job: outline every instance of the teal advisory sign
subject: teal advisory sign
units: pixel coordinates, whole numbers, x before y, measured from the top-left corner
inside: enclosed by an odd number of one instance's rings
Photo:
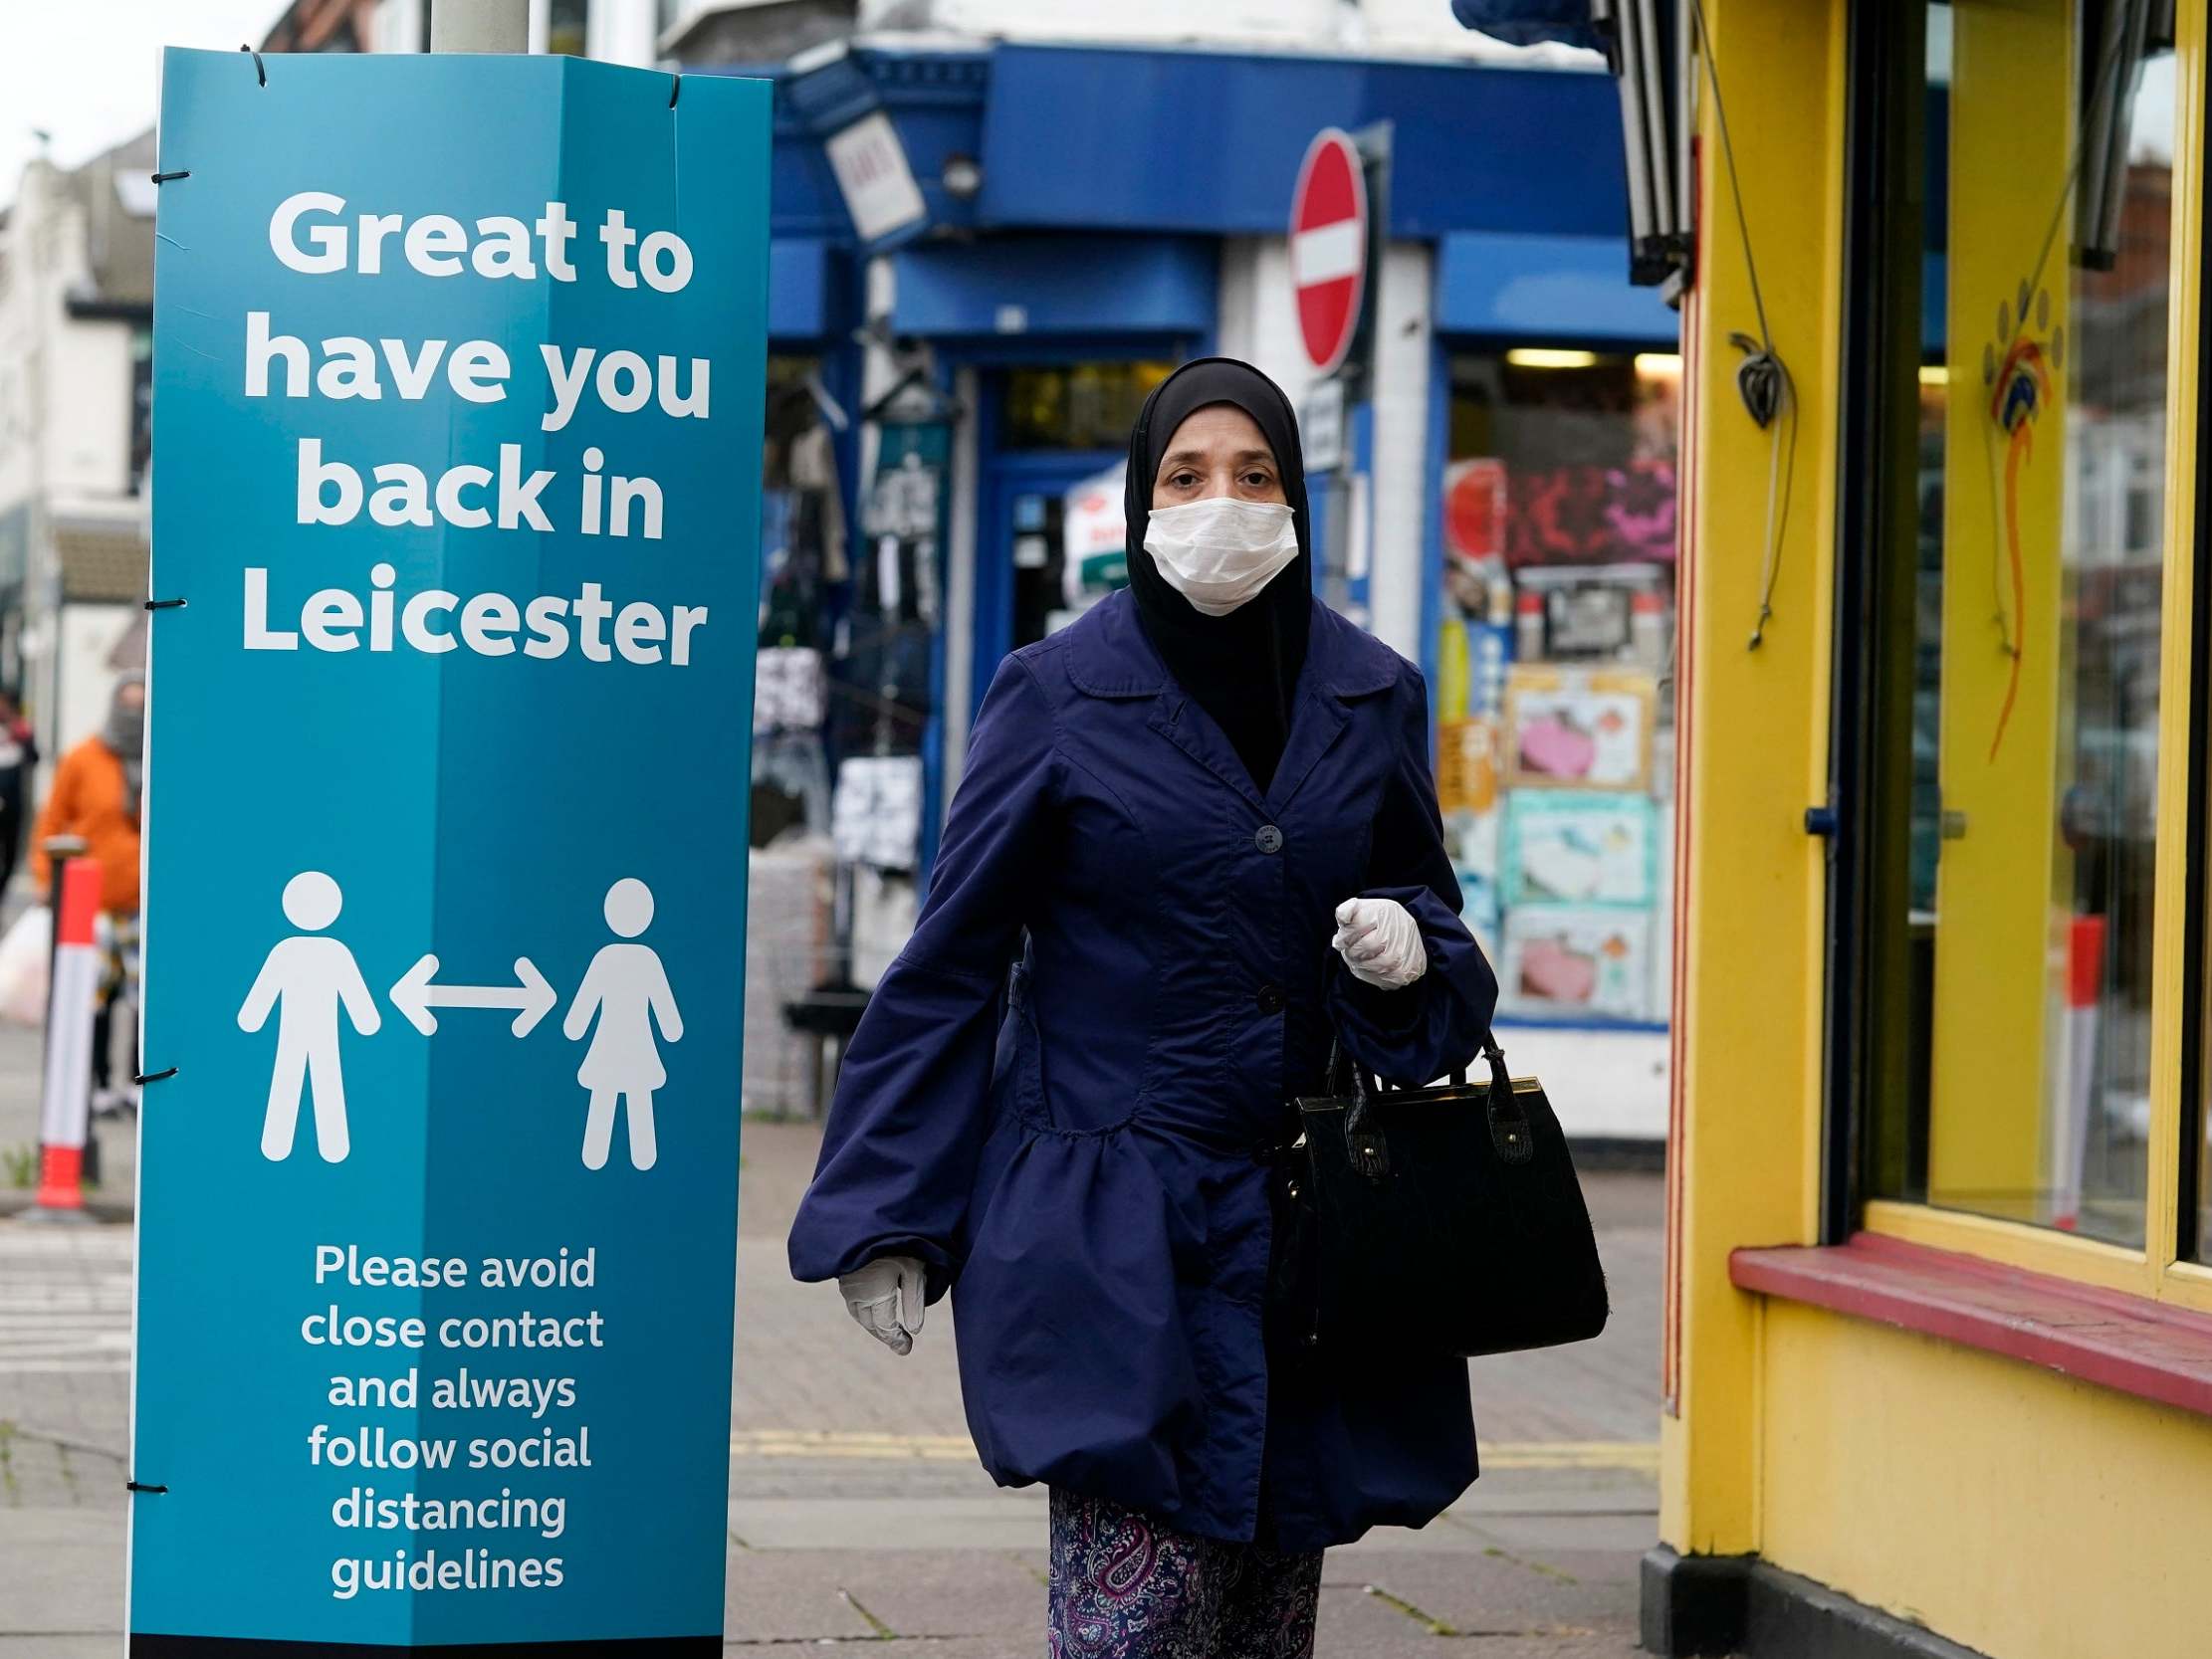
[[[558,1655],[720,1654],[723,1612],[749,762],[766,321],[769,88],[546,57],[254,57],[172,50],[164,59],[154,349],[154,498],[147,825],[143,1105],[128,1617],[134,1655],[313,1655],[382,1647]]]

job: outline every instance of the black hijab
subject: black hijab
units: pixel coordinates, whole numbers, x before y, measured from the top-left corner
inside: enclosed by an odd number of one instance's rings
[[[1214,356],[1188,362],[1153,390],[1131,433],[1125,491],[1128,561],[1132,592],[1143,628],[1174,678],[1223,730],[1258,788],[1267,790],[1287,739],[1291,697],[1305,658],[1313,603],[1309,513],[1296,415],[1283,391],[1260,371],[1238,360]],[[1191,413],[1213,404],[1231,404],[1251,416],[1272,450],[1286,500],[1293,511],[1299,554],[1254,598],[1223,617],[1203,615],[1167,581],[1144,546],[1155,478],[1172,438]]]

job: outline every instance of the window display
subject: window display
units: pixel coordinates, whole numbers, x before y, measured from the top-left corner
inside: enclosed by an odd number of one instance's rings
[[[845,522],[834,446],[834,420],[846,417],[821,388],[819,366],[812,358],[771,358],[765,427],[761,590],[756,689],[752,844],[764,848],[796,826],[816,835],[828,832],[829,764],[823,741],[826,706],[825,656],[835,615],[850,576]]]
[[[1672,355],[1524,350],[1452,360],[1451,463],[1444,476],[1444,596],[1437,694],[1439,800],[1471,927],[1498,960],[1505,1016],[1579,1025],[1647,1026],[1665,1020],[1670,912],[1665,902],[1671,819],[1675,406],[1680,364]]]
[[[1505,719],[1509,739],[1508,783],[1514,787],[1643,791],[1649,788],[1656,682],[1649,674],[1564,669],[1518,661],[1507,674]]]

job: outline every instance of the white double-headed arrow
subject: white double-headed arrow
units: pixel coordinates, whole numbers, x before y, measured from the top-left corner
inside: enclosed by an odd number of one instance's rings
[[[423,1035],[434,1034],[438,1026],[432,1007],[511,1009],[519,1010],[512,1026],[514,1036],[523,1037],[557,1003],[556,992],[527,957],[516,960],[517,986],[436,985],[432,981],[440,963],[434,954],[424,954],[390,990],[391,1004]]]

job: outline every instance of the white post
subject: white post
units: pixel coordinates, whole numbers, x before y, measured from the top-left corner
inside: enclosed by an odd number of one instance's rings
[[[529,36],[529,0],[433,0],[429,50],[441,53],[527,52]]]

